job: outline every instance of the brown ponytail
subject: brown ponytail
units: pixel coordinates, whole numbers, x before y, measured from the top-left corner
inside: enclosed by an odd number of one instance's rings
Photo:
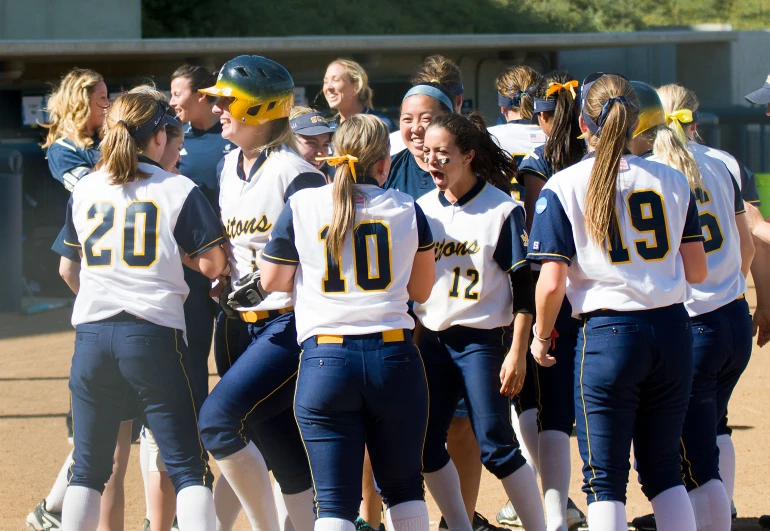
[[[355,169],[355,174],[360,181],[363,176],[373,177],[371,173],[374,165],[389,155],[389,130],[382,120],[373,115],[358,114],[350,117],[339,126],[333,138],[334,154],[339,157],[350,156],[358,160],[354,162],[343,160],[337,167],[332,191],[333,201],[333,213],[331,223],[326,238],[328,249],[334,263],[339,263],[341,257],[343,243],[348,232],[354,226],[356,207],[356,191],[354,178],[350,163]]]
[[[146,93],[122,94],[112,105],[108,114],[104,127],[106,131],[101,146],[101,157],[96,169],[104,170],[110,175],[110,179],[113,184],[124,184],[130,182],[136,178],[145,178],[147,174],[138,169],[138,157],[142,150],[146,148],[153,136],[137,141],[131,136],[130,131],[152,119],[158,110],[158,101],[150,94]]]
[[[592,169],[585,200],[585,216],[586,228],[590,239],[600,245],[605,242],[616,219],[617,178],[621,159],[630,141],[630,134],[638,116],[639,101],[629,82],[617,75],[604,75],[596,81],[586,95],[585,112],[600,128],[600,136],[596,145],[595,161]],[[623,97],[633,105],[625,104],[621,101],[611,102],[604,121],[599,119],[604,105],[611,98]]]

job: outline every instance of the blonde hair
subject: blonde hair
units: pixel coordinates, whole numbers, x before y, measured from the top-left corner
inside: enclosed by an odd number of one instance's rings
[[[585,112],[596,123],[604,105],[610,98],[623,97],[635,106],[625,105],[619,101],[612,103],[604,123],[598,124],[601,128],[601,135],[596,142],[596,151],[595,160],[591,173],[585,200],[585,224],[590,239],[600,245],[607,239],[612,225],[616,222],[616,211],[617,179],[621,158],[630,141],[632,129],[638,118],[639,101],[630,83],[622,77],[615,75],[604,75],[595,82],[586,95]]]
[[[540,82],[542,78],[535,70],[528,66],[520,65],[516,65],[508,68],[496,78],[495,85],[499,94],[510,97],[520,91],[525,91]],[[531,119],[533,115],[533,98],[528,94],[521,95],[521,103],[520,107],[510,107],[515,112],[519,112],[523,119]]]
[[[293,120],[299,117],[316,112],[311,107],[303,106],[296,105],[291,107],[289,119]]]
[[[44,149],[49,147],[61,138],[66,138],[82,149],[93,147],[93,140],[87,133],[85,128],[91,116],[90,103],[90,98],[95,86],[103,80],[102,76],[93,70],[88,69],[74,68],[63,77],[58,87],[53,91],[48,100],[46,110],[48,114],[48,123],[40,125],[49,130],[45,142],[41,145]]]
[[[154,84],[154,83],[151,82],[134,87],[128,91],[129,94],[144,93],[153,96],[156,100],[168,102],[168,97],[163,92],[159,91]],[[184,135],[184,129],[181,124],[177,126],[167,124],[165,127],[168,140],[178,138]]]
[[[277,148],[281,146],[286,146],[296,152],[300,150],[295,136],[290,124],[290,119],[287,117],[273,120],[269,122],[272,128],[270,138],[267,144],[258,147],[255,151],[259,152]]]
[[[336,64],[342,66],[350,82],[356,85],[356,92],[359,102],[365,107],[369,108],[373,107],[373,92],[369,85],[368,75],[360,64],[350,59],[338,58],[330,63],[329,66]]]
[[[664,163],[684,173],[688,180],[690,187],[693,192],[703,188],[702,176],[696,161],[687,147],[688,139],[678,120],[671,120],[668,126],[656,127],[657,133],[653,147],[653,154]],[[664,110],[667,115],[685,109],[695,112],[699,109],[698,99],[694,92],[678,84],[668,84],[657,89]]]
[[[382,120],[372,115],[358,114],[352,116],[340,125],[333,138],[334,152],[336,156],[350,155],[359,159],[354,164],[356,175],[360,177],[369,175],[374,165],[389,155],[389,130]],[[355,220],[356,204],[356,194],[355,183],[348,163],[344,162],[336,168],[333,186],[333,215],[326,239],[327,245],[334,262],[338,263],[345,237],[352,228]]]
[[[124,184],[130,182],[135,178],[143,178],[148,175],[138,168],[138,156],[147,146],[154,135],[138,141],[130,135],[130,129],[135,128],[145,123],[154,117],[158,110],[158,103],[156,98],[146,93],[126,93],[117,98],[111,107],[106,119],[104,130],[104,137],[101,144],[101,157],[96,169],[102,169],[110,175],[110,181],[114,184]]]

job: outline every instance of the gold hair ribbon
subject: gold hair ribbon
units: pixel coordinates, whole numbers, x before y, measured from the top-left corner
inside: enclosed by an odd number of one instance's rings
[[[316,161],[325,161],[331,166],[337,166],[346,162],[347,162],[352,174],[354,182],[357,181],[357,178],[355,170],[355,163],[358,162],[358,158],[354,156],[347,154],[348,155],[325,157],[316,157]]]
[[[440,84],[439,80],[437,79],[432,79],[431,78],[430,83],[433,83]]]
[[[671,124],[671,122],[675,120],[681,124],[690,124],[693,120],[693,114],[691,110],[687,109],[680,109],[670,114],[666,113],[665,116],[667,125]]]
[[[556,82],[550,82],[546,92],[545,99],[547,99],[553,94],[561,90],[569,90],[573,98],[573,100],[576,99],[576,94],[575,89],[579,86],[579,82],[577,80],[573,80],[563,84]]]

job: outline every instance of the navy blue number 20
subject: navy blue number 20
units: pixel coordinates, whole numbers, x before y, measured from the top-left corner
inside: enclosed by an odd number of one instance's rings
[[[159,211],[158,206],[150,201],[135,201],[126,208],[121,255],[124,263],[131,268],[151,266],[158,259],[158,245]],[[100,222],[86,239],[83,246],[83,251],[87,267],[107,267],[113,265],[113,250],[109,248],[101,248],[98,243],[113,229],[115,221],[115,206],[108,202],[98,202],[91,206],[87,213],[89,221],[101,217]]]

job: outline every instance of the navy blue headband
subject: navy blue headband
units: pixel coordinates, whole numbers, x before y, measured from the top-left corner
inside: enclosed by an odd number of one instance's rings
[[[550,99],[534,99],[534,105],[533,114],[537,114],[543,112],[551,112],[555,111],[556,107],[556,98]]]
[[[464,87],[462,83],[449,83],[445,85],[448,90],[455,95],[460,95],[464,94]]]
[[[444,92],[437,88],[426,84],[419,84],[412,87],[405,95],[402,101],[407,99],[408,97],[416,95],[426,95],[435,99],[444,104],[450,112],[454,110],[454,106],[448,96]]]
[[[128,128],[130,136],[136,140],[142,140],[149,137],[158,131],[165,125],[171,125],[176,127],[180,126],[179,122],[173,117],[167,114],[170,105],[166,102],[161,100],[157,100],[158,109],[153,117],[147,121],[137,126]]]
[[[600,113],[595,123],[583,108],[581,115],[586,126],[593,135],[600,137],[602,128],[614,104],[619,103],[624,106],[629,107],[635,110],[637,109],[636,105],[623,96],[619,96],[615,97],[612,97],[605,101],[603,105]],[[629,131],[629,137],[632,132],[633,134],[633,129],[636,124],[631,124]]]
[[[498,93],[498,105],[502,107],[514,108],[521,107],[521,101],[524,96],[531,97],[530,93],[535,87],[534,85],[524,90],[519,90],[515,92],[510,96],[505,95]]]

